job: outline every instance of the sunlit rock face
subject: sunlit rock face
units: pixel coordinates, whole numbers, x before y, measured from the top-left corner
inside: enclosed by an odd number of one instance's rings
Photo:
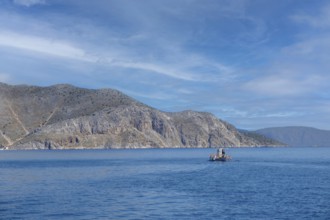
[[[13,86],[0,83],[0,148],[5,149],[61,149],[110,148],[145,148],[216,147],[223,146],[227,147],[258,146],[272,145],[277,144],[269,140],[260,139],[241,133],[233,126],[217,118],[209,113],[186,111],[175,113],[162,112],[137,101],[116,90],[108,89],[95,90],[79,88],[69,85],[56,85],[48,87],[41,87],[21,85]]]

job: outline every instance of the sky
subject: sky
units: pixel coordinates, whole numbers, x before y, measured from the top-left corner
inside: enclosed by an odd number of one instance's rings
[[[292,126],[308,126],[330,130],[330,1],[323,0],[167,0],[0,0],[0,82],[14,85],[19,84],[46,86],[65,83],[80,87],[95,89],[106,88],[116,89],[144,103],[163,111],[173,112],[186,110],[203,111],[209,112],[241,129],[254,130],[269,127]]]

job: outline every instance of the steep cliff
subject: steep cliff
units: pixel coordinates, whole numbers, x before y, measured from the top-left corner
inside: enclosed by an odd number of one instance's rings
[[[70,85],[58,85],[47,87],[25,86],[26,85],[13,86],[5,84],[0,84],[0,146],[7,149],[68,149],[91,148],[142,148],[183,147],[252,146],[270,145],[274,143],[261,141],[239,132],[232,125],[220,120],[210,113],[187,111],[175,113],[169,113],[160,111],[145,105],[115,90],[110,89],[94,90],[78,88]]]

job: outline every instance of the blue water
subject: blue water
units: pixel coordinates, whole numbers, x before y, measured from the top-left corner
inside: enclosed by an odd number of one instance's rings
[[[137,150],[85,150],[63,151],[0,151],[0,219],[264,219],[330,219],[330,148],[250,148],[248,149],[228,149],[227,151],[234,159],[229,162],[208,162],[208,156],[215,149],[159,149]]]

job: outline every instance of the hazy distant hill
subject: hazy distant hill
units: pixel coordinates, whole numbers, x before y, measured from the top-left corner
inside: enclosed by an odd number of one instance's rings
[[[160,147],[206,147],[229,146],[257,146],[272,145],[272,143],[240,133],[236,128],[208,113],[188,111],[173,113],[162,112],[137,101],[116,90],[108,89],[95,90],[79,88],[69,85],[56,85],[48,87],[41,87],[21,85],[15,86],[0,83],[0,147],[8,149],[66,149],[89,148],[131,148]]]
[[[330,147],[330,131],[317,129],[316,128],[306,127],[293,126],[291,127],[278,127],[261,129],[256,131],[258,133],[266,136],[267,137],[275,139],[287,144],[290,146],[323,146]]]
[[[274,146],[286,146],[288,145],[283,142],[279,141],[270,137],[268,137],[259,133],[252,131],[245,130],[239,129],[239,132],[243,134],[259,141],[259,142],[268,143],[264,145],[270,144]]]

